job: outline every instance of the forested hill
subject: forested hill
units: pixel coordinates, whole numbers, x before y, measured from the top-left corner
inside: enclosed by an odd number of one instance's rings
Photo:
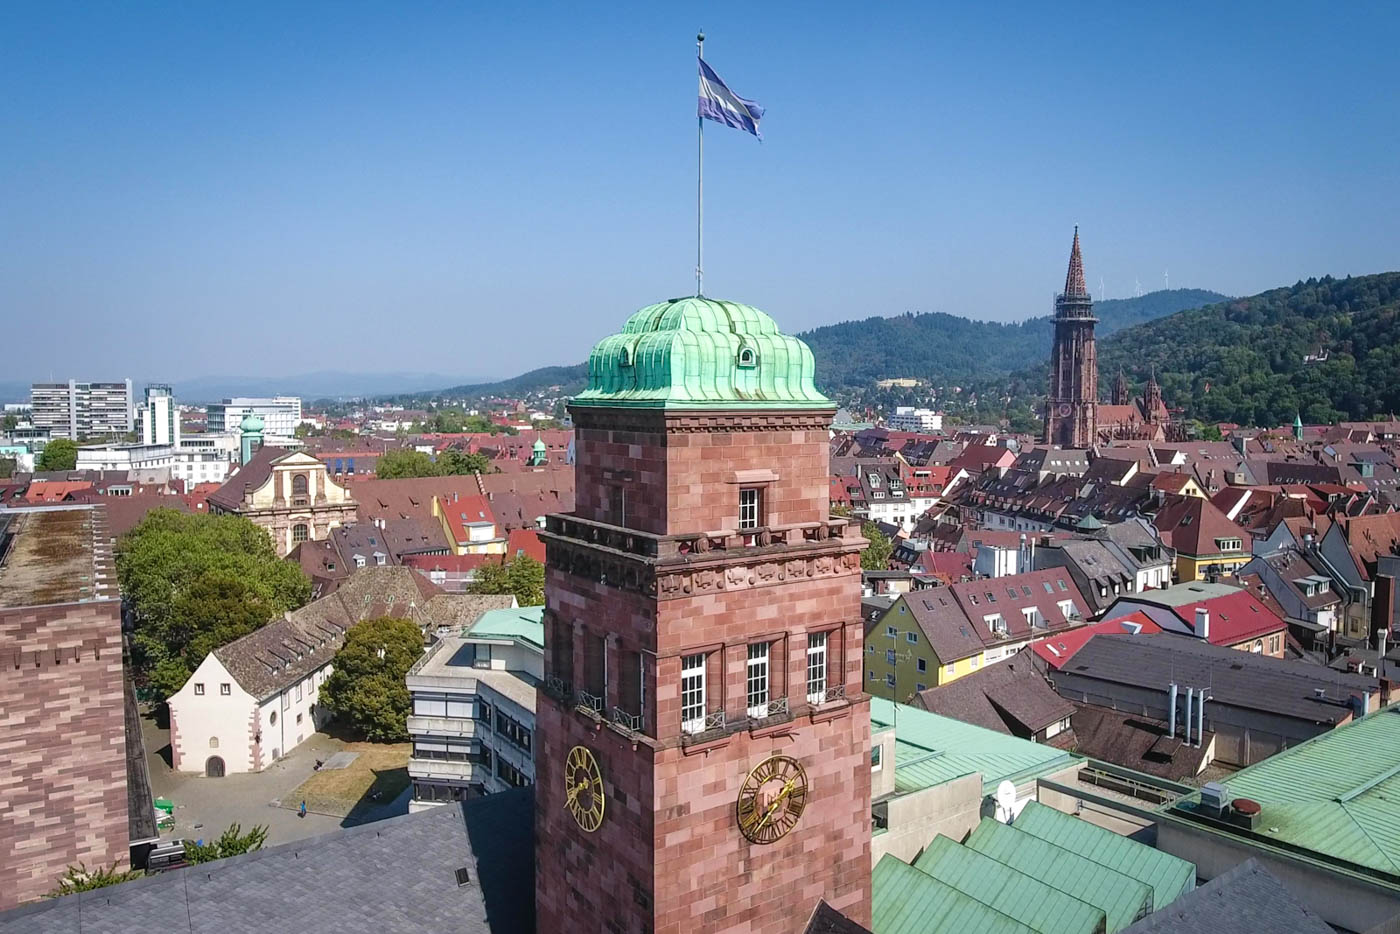
[[[1400,271],[1357,277],[1312,279],[1247,298],[1225,301],[1142,324],[1099,343],[1100,388],[1106,392],[1120,366],[1140,385],[1154,365],[1168,405],[1202,421],[1267,426],[1290,424],[1298,412],[1307,424],[1360,419],[1400,411]]]
[[[1010,324],[975,320],[941,313],[908,314],[890,318],[876,317],[823,327],[797,335],[810,345],[816,358],[818,386],[828,393],[867,386],[875,380],[894,377],[915,377],[936,385],[1008,374],[1032,366],[1049,357],[1053,331],[1048,316]],[[1140,297],[1102,301],[1095,305],[1101,335],[1226,298],[1218,293],[1193,288],[1153,292]],[[452,397],[492,395],[514,396],[560,386],[567,395],[581,390],[587,382],[586,364],[540,368],[501,382],[461,386],[422,396],[441,395]]]
[[[866,386],[881,378],[916,377],[937,386],[974,381],[1029,368],[1049,358],[1054,337],[1049,315],[1015,323],[979,321],[939,312],[884,318],[876,317],[818,328],[798,335],[810,345],[816,359],[818,387],[829,393]],[[1137,298],[1107,300],[1094,305],[1099,336],[1226,298],[1217,292],[1193,289],[1157,291]]]

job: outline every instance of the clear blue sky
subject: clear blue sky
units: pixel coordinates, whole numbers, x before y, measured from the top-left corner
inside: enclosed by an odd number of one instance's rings
[[[1163,283],[1247,294],[1312,275],[1368,273],[1400,267],[1400,4],[1122,4],[694,4],[282,3],[29,3],[6,6],[0,39],[0,318],[23,333],[22,354],[5,354],[11,376],[186,378],[205,373],[291,374],[323,369],[422,370],[486,378],[579,359],[638,306],[694,290],[695,28],[707,30],[706,57],[737,93],[765,104],[764,143],[712,123],[706,126],[706,293],[759,305],[790,330],[875,314],[936,310],[1006,320],[1046,313],[1063,278],[1072,226],[1080,223],[1089,283],[1114,298]]]

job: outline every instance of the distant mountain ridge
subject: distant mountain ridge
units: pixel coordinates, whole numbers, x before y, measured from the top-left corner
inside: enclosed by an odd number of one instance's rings
[[[1167,406],[1181,409],[1187,418],[1270,427],[1291,424],[1297,414],[1308,424],[1367,419],[1400,411],[1400,271],[1354,277],[1310,279],[1253,296],[1218,302],[1138,325],[1098,343],[1101,392],[1105,390],[1120,367],[1140,385],[1154,368]],[[1020,375],[1034,386],[1035,372]]]
[[[818,386],[827,394],[860,387],[880,379],[905,377],[921,379],[936,384],[1006,375],[1048,358],[1054,335],[1049,315],[1014,323],[982,321],[941,313],[907,314],[894,317],[875,317],[820,327],[797,335],[810,345],[816,360]],[[1219,293],[1194,288],[1153,292],[1140,297],[1108,300],[1095,304],[1101,335],[1227,298]],[[587,364],[546,367],[503,381],[457,386],[434,393],[418,393],[420,397],[439,396],[517,395],[559,386],[563,394],[574,394],[586,386]]]

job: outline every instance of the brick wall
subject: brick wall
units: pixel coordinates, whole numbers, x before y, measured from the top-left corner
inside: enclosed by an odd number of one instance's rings
[[[67,865],[83,862],[89,867],[127,861],[129,844],[119,602],[105,602],[0,610],[0,763],[0,911],[39,897],[53,888]]]

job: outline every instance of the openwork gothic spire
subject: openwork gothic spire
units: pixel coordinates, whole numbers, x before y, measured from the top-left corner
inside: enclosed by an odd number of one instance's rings
[[[1076,225],[1066,282],[1063,294],[1067,297],[1088,297],[1089,293],[1086,286],[1077,225]]]

